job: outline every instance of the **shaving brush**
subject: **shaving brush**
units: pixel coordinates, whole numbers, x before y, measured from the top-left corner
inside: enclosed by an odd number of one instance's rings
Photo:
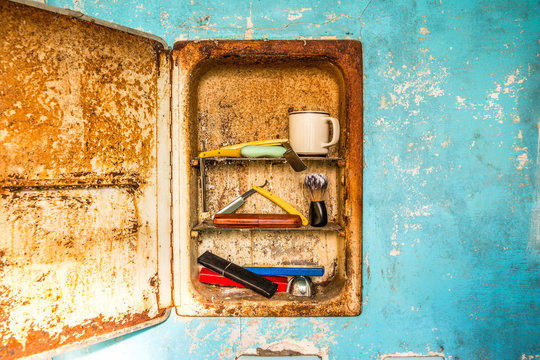
[[[311,225],[315,227],[321,227],[326,225],[328,221],[327,211],[324,199],[328,185],[328,180],[326,176],[320,173],[314,173],[306,176],[303,182],[309,191],[311,199],[310,208],[310,215]]]

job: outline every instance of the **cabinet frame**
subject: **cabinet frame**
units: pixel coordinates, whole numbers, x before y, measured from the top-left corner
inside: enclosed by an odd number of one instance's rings
[[[361,262],[362,216],[363,125],[362,52],[360,42],[352,40],[312,40],[308,41],[294,40],[237,40],[209,41],[183,41],[175,43],[172,54],[173,73],[172,78],[172,182],[173,200],[172,204],[173,224],[173,296],[177,314],[183,316],[199,315],[204,316],[355,316],[361,313]],[[291,59],[323,59],[330,62],[341,71],[345,84],[344,117],[346,133],[342,154],[344,193],[343,215],[344,229],[339,235],[344,235],[345,275],[339,291],[332,297],[324,301],[311,301],[307,299],[266,301],[249,297],[233,300],[210,298],[201,295],[194,285],[197,252],[192,243],[192,230],[198,223],[194,210],[197,204],[199,178],[192,168],[193,160],[201,149],[195,146],[185,134],[194,127],[193,122],[194,110],[190,99],[193,76],[204,62],[223,61],[285,62]]]

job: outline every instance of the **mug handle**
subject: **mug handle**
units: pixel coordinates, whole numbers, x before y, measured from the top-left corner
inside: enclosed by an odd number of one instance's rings
[[[328,143],[323,143],[322,142],[321,147],[326,148],[337,144],[339,140],[340,134],[340,125],[338,119],[331,117],[325,117],[325,121],[326,120],[332,123],[333,127],[333,136],[332,140]]]

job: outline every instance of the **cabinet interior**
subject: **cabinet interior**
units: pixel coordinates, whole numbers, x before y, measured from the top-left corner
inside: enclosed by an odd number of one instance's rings
[[[205,298],[220,299],[233,302],[249,298],[267,302],[284,300],[316,302],[338,295],[346,277],[345,264],[343,207],[344,153],[347,142],[347,125],[344,120],[345,90],[343,73],[330,60],[315,56],[295,58],[271,57],[223,58],[200,62],[191,74],[189,87],[190,127],[192,131],[190,145],[191,154],[244,142],[288,137],[288,112],[292,110],[315,110],[326,111],[341,120],[340,144],[333,147],[326,158],[305,158],[307,170],[297,173],[282,159],[269,160],[205,159],[206,190],[203,198],[200,166],[191,169],[192,196],[198,200],[191,207],[192,230],[190,247],[192,254],[190,267],[191,281],[199,295]],[[313,172],[325,174],[329,180],[326,201],[330,224],[322,228],[303,227],[299,229],[267,231],[256,229],[216,229],[209,225],[215,213],[254,185],[261,185],[267,180],[267,189],[287,201],[308,218],[310,201],[308,191],[303,184],[304,177]],[[313,277],[315,295],[308,299],[277,292],[272,299],[265,299],[247,289],[223,287],[198,283],[199,266],[195,259],[207,250],[240,265],[323,265],[326,273],[321,277]],[[258,194],[253,194],[237,212],[243,213],[285,213],[280,207]]]

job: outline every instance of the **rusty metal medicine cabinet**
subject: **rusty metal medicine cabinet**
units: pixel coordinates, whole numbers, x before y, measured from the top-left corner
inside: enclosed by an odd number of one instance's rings
[[[360,42],[350,40],[310,41],[178,41],[172,50],[159,38],[69,11],[39,4],[0,0],[0,358],[9,359],[39,354],[49,356],[73,346],[95,342],[164,321],[173,307],[180,316],[355,316],[361,312],[362,111],[362,71]],[[324,109],[341,120],[341,141],[325,160],[306,159],[309,172],[325,172],[329,178],[329,217],[332,225],[325,229],[308,228],[294,231],[218,230],[204,224],[214,212],[253,185],[269,180],[269,189],[307,214],[309,204],[301,185],[304,173],[294,173],[282,159],[249,161],[206,161],[206,192],[202,198],[199,151],[247,141],[287,137],[287,111],[291,109]],[[207,249],[240,264],[321,264],[326,274],[315,282],[315,295],[306,299],[279,292],[269,300],[244,289],[220,287],[198,283],[196,258]],[[254,195],[243,208],[265,212],[278,212],[277,206]]]

